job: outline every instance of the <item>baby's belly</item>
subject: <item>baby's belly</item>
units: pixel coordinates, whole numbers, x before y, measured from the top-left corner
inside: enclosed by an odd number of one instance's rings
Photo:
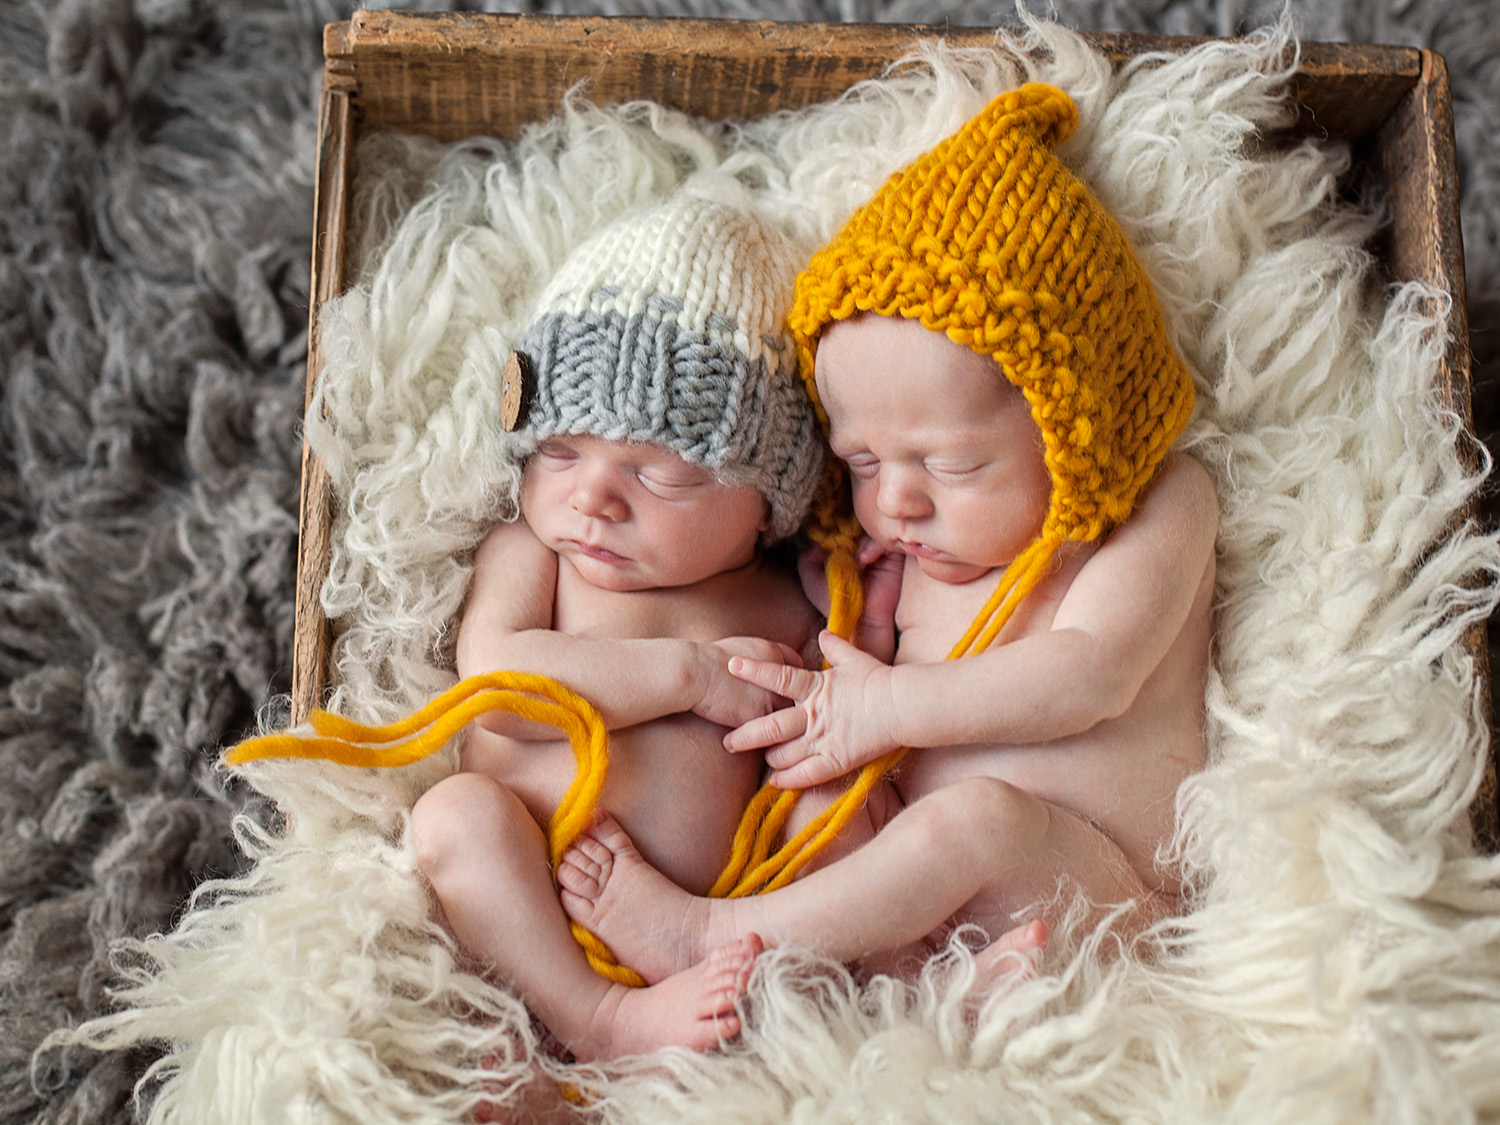
[[[1147,730],[1127,719],[1099,725],[1082,736],[1031,746],[976,745],[913,750],[898,772],[895,783],[907,805],[940,788],[980,775],[1006,781],[1093,824],[1119,846],[1147,886],[1175,891],[1175,880],[1155,868],[1156,848],[1173,833],[1176,791],[1183,780],[1204,765],[1201,729]]]
[[[620,822],[644,856],[676,883],[699,895],[709,888],[725,864],[740,816],[759,783],[762,760],[758,754],[730,754],[722,748],[723,728],[686,713],[611,732],[609,769],[599,805]],[[544,828],[576,775],[576,761],[567,741],[525,741],[512,739],[472,726],[464,752],[463,768],[487,774],[513,789]]]

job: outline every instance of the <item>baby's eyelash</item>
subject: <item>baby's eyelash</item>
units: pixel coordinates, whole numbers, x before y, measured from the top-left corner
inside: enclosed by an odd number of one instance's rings
[[[678,492],[692,489],[707,481],[671,479],[652,475],[649,471],[637,471],[637,478],[649,487],[659,491],[671,491]]]

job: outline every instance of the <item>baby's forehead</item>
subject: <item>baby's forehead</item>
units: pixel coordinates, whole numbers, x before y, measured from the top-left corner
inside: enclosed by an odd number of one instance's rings
[[[865,314],[827,326],[819,342],[814,376],[829,411],[861,406],[878,409],[883,405],[918,403],[928,412],[945,408],[960,415],[981,404],[987,408],[1023,397],[1019,389],[1007,379],[998,361],[914,320]]]
[[[677,468],[707,477],[715,476],[713,470],[686,457],[678,451],[665,444],[648,441],[611,441],[607,439],[600,439],[615,447],[623,458],[638,463],[645,463],[668,467]]]

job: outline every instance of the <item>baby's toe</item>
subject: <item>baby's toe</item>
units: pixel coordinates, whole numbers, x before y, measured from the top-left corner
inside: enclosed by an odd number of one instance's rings
[[[555,871],[559,886],[566,892],[591,900],[599,896],[602,886],[598,866],[585,858],[581,863],[566,855]]]
[[[587,840],[590,844],[601,845],[608,852],[615,853],[634,849],[631,840],[616,820],[606,812],[600,811],[580,839],[580,843]]]
[[[587,831],[575,840],[564,853],[564,862],[576,862],[582,865],[592,864],[596,869],[611,861],[613,855],[607,846],[590,836]]]
[[[725,982],[718,987],[707,989],[699,995],[698,1008],[698,1019],[703,1020],[711,1020],[721,1023],[732,1018],[737,1020],[736,1005],[743,995],[743,990],[735,988],[732,983]]]

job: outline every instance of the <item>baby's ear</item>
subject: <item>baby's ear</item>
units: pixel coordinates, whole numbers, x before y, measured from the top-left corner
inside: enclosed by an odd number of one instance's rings
[[[772,525],[772,514],[770,501],[762,495],[762,512],[756,528],[763,538],[770,529]]]

